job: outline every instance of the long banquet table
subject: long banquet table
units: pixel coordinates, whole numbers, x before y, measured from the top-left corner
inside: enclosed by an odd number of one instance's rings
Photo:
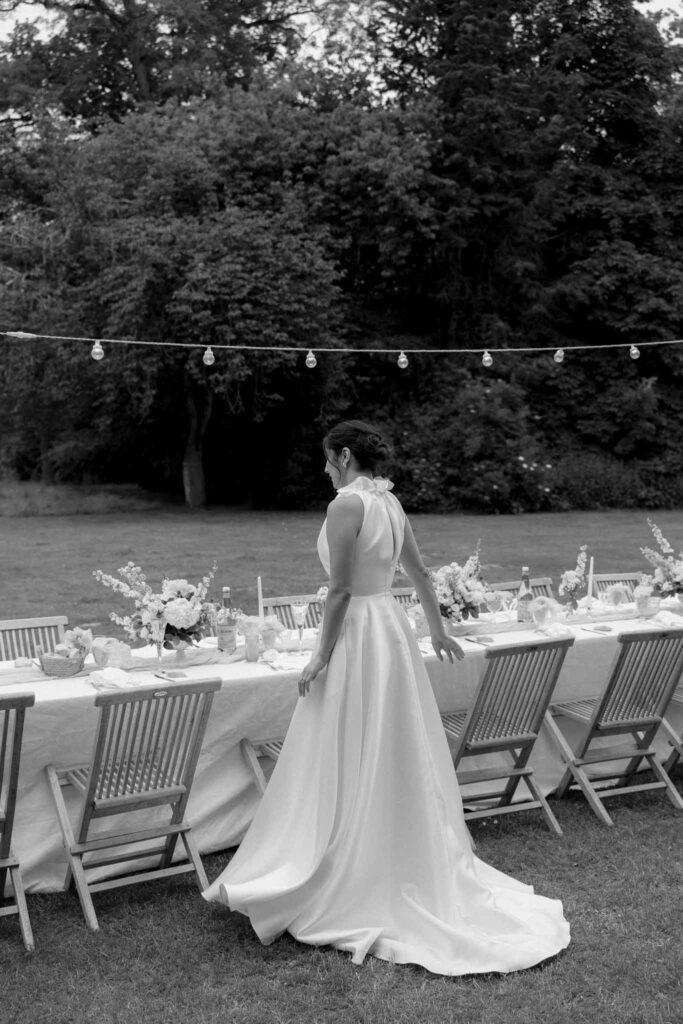
[[[202,854],[236,846],[246,831],[258,801],[258,794],[240,753],[239,742],[243,737],[264,738],[284,735],[298,698],[296,682],[307,654],[289,658],[290,667],[279,671],[260,661],[187,667],[188,678],[221,677],[222,686],[215,696],[187,813]],[[87,674],[70,678],[37,678],[36,669],[16,669],[12,663],[0,663],[0,697],[16,691],[35,692],[35,704],[26,717],[13,845],[21,863],[23,879],[28,893],[58,891],[64,888],[67,864],[55,811],[44,770],[45,764],[66,765],[90,759],[97,715],[94,700],[96,692]],[[618,633],[645,628],[634,618],[609,622],[610,634],[598,635],[579,625],[571,627],[576,641],[569,651],[553,699],[564,700],[596,695],[604,683],[615,653]],[[422,646],[425,662],[440,712],[465,709],[471,704],[483,667],[486,647],[466,637],[461,638],[466,657],[458,663],[440,662]],[[541,734],[532,759],[537,780],[546,794],[553,791],[562,773],[562,764],[550,740]],[[538,634],[530,631],[495,634],[495,644],[538,639]],[[683,729],[683,706],[672,704],[668,718],[674,728]],[[79,796],[65,790],[73,821]],[[161,684],[149,673],[140,673],[132,682]],[[100,869],[102,876],[123,870],[118,866]],[[662,738],[660,752],[664,757],[670,748]]]

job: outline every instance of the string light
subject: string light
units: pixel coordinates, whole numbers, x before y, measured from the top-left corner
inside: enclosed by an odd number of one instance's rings
[[[215,362],[215,356],[212,350],[211,346],[207,346],[203,355],[202,360],[205,366],[212,366]]]
[[[312,369],[316,367],[317,363],[317,359],[313,351],[309,350],[305,360],[305,364],[307,368]]]
[[[97,339],[85,336],[61,336],[0,329],[0,336],[21,340],[42,340],[60,342],[80,342],[93,344],[91,353],[95,359],[103,359],[104,351],[101,345],[130,345],[185,349],[190,348],[205,348],[205,356],[214,349],[218,350],[251,352],[302,353],[301,345],[216,344],[208,348],[200,343],[192,342],[176,342],[112,338]],[[458,356],[483,354],[482,363],[487,367],[493,364],[493,356],[489,349],[474,348],[411,348],[399,351],[397,363],[404,370],[408,365],[408,356],[413,354]],[[640,348],[633,344],[629,345],[622,343],[586,344],[577,343],[571,346],[572,351],[615,350],[628,348],[631,359],[640,358],[640,349],[644,347],[678,346],[683,344],[683,338],[675,339],[644,341],[640,342]],[[397,351],[389,348],[355,348],[329,345],[306,350],[306,365],[312,366],[317,353],[354,354],[391,354]],[[553,357],[557,363],[562,362],[565,354],[562,348],[556,349],[552,346],[520,346],[495,348],[492,353],[506,355],[554,353]]]

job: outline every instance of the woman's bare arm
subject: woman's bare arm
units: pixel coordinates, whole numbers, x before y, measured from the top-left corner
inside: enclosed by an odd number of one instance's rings
[[[400,558],[402,564],[414,587],[425,613],[430,629],[432,644],[439,660],[443,660],[441,651],[445,651],[450,661],[453,655],[459,660],[464,657],[464,652],[454,639],[445,632],[436,595],[413,533],[410,521],[406,517],[403,546]]]
[[[330,554],[330,581],[325,606],[320,643],[316,653],[303,670],[299,683],[299,694],[305,696],[312,680],[328,662],[342,626],[351,596],[351,585],[357,538],[363,522],[363,502],[357,495],[346,495],[332,501],[328,507],[326,530]]]

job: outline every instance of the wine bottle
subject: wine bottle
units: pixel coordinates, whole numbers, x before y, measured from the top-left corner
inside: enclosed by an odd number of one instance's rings
[[[522,578],[517,597],[517,621],[520,623],[528,623],[532,621],[532,615],[530,606],[533,598],[533,594],[529,579],[529,568],[526,566],[522,566]]]
[[[231,654],[236,651],[236,621],[233,610],[230,586],[222,587],[222,607],[219,612],[216,624],[217,650]]]

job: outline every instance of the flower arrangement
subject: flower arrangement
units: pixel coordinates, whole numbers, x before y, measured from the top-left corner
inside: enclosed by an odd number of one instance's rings
[[[118,593],[134,601],[135,611],[130,615],[122,616],[110,611],[110,618],[124,629],[130,638],[171,648],[181,642],[192,644],[213,631],[216,613],[216,606],[207,600],[207,594],[217,568],[216,563],[197,585],[190,584],[186,579],[164,579],[159,594],[153,591],[140,567],[131,562],[118,570],[119,578],[97,570],[92,571],[95,578]]]
[[[559,596],[564,598],[573,608],[577,607],[577,595],[585,584],[585,574],[587,559],[586,550],[588,545],[584,544],[579,549],[576,566],[574,570],[568,570],[562,573],[558,589]]]
[[[673,548],[663,535],[662,532],[652,520],[648,518],[647,521],[658,544],[659,551],[649,547],[641,547],[641,552],[654,568],[653,581],[653,592],[659,594],[683,594],[683,551],[680,551],[676,557]]]
[[[94,638],[91,629],[84,629],[80,627],[75,627],[64,632],[63,643],[70,651],[76,651],[85,655],[89,653],[92,647]]]
[[[486,584],[482,578],[479,554],[479,544],[474,552],[462,566],[455,561],[430,572],[442,616],[457,621],[471,617],[478,618],[480,607],[485,601]]]

